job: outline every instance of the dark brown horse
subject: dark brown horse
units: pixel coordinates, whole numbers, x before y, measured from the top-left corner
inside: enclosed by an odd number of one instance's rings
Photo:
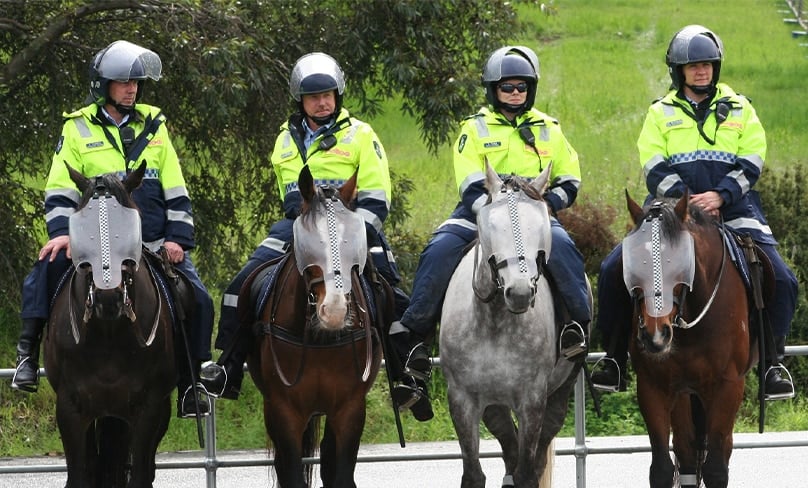
[[[57,395],[56,416],[66,458],[68,474],[66,488],[151,488],[155,473],[155,452],[169,424],[171,391],[176,384],[177,371],[175,365],[171,310],[142,254],[139,215],[129,194],[140,185],[145,171],[145,163],[122,182],[114,173],[89,179],[68,167],[72,178],[83,195],[78,211],[71,217],[70,238],[74,268],[53,303],[45,348],[45,363],[48,377]]]
[[[261,335],[248,360],[249,370],[264,399],[265,426],[274,446],[274,467],[281,488],[299,488],[313,483],[311,464],[304,468],[301,458],[313,455],[318,433],[318,419],[325,415],[325,425],[320,444],[321,479],[325,488],[355,488],[354,473],[366,412],[366,396],[380,367],[382,349],[358,280],[367,260],[367,245],[363,218],[347,207],[355,194],[356,174],[339,189],[315,187],[308,167],[304,167],[299,180],[299,187],[305,203],[294,225],[294,250],[278,269],[274,291],[260,314]]]
[[[677,476],[681,487],[698,487],[703,482],[709,488],[728,487],[728,464],[733,446],[733,431],[736,414],[742,401],[746,374],[758,357],[751,346],[747,292],[741,276],[731,260],[720,228],[712,217],[688,205],[688,194],[677,200],[656,200],[644,210],[627,195],[628,208],[637,227],[623,242],[623,267],[625,280],[634,297],[633,339],[630,343],[631,358],[636,372],[638,401],[649,434],[652,451],[650,486],[656,488],[671,488]],[[671,431],[676,467],[669,456],[669,438]]]

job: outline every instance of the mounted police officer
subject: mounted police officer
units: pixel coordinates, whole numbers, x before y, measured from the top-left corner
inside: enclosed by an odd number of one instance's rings
[[[666,59],[672,84],[669,92],[650,106],[637,143],[649,193],[648,201],[655,197],[679,197],[689,190],[690,203],[723,220],[725,225],[743,234],[749,234],[773,265],[777,291],[765,308],[774,336],[774,350],[767,351],[766,365],[770,366],[765,379],[765,391],[774,398],[793,397],[793,385],[782,373],[785,342],[796,306],[797,280],[775,248],[777,243],[764,217],[757,192],[752,189],[761,175],[766,154],[765,132],[750,101],[719,80],[724,51],[722,41],[714,32],[700,25],[689,25],[677,32],[670,41]],[[632,304],[626,289],[616,284],[623,282],[619,262],[622,250],[619,246],[602,262],[598,290],[599,310],[597,324],[604,336],[608,359],[599,364],[592,376],[595,386],[607,391],[625,390],[625,373]]]
[[[293,239],[293,223],[300,211],[302,199],[297,183],[301,168],[308,166],[316,184],[343,184],[358,170],[356,210],[364,219],[370,253],[376,268],[396,292],[396,319],[407,306],[409,298],[395,286],[400,278],[392,253],[382,230],[383,224],[389,213],[391,188],[387,156],[380,141],[370,125],[351,116],[343,106],[345,81],[342,69],[333,57],[321,52],[313,52],[299,58],[291,71],[289,88],[298,108],[281,127],[270,160],[276,175],[285,218],[273,224],[267,237],[252,254],[245,265],[228,286],[223,295],[216,347],[224,351],[218,362],[206,364],[202,372],[203,381],[212,393],[232,400],[238,398],[243,377],[243,367],[251,342],[250,330],[241,328],[236,314],[239,290],[248,276],[261,265],[286,253]]]
[[[192,390],[190,367],[198,370],[203,360],[211,359],[210,344],[213,321],[213,305],[209,294],[199,278],[188,251],[195,246],[192,207],[178,158],[164,123],[165,117],[158,108],[140,102],[147,78],[157,82],[161,76],[161,61],[157,53],[120,39],[95,54],[90,66],[90,89],[88,105],[74,112],[64,114],[65,122],[55,152],[45,188],[45,212],[49,240],[41,250],[33,270],[25,279],[22,291],[22,328],[17,349],[18,358],[12,388],[30,392],[37,391],[39,349],[42,333],[49,316],[49,304],[61,277],[72,265],[68,238],[69,219],[79,204],[80,194],[69,176],[65,162],[88,177],[117,171],[122,177],[145,159],[147,171],[141,187],[133,192],[133,198],[140,209],[143,244],[153,251],[164,248],[170,261],[193,285],[196,310],[188,327],[193,365],[188,365],[184,354],[179,358],[178,417],[196,416],[192,391],[202,396],[205,390]],[[208,410],[208,403],[204,397],[199,405],[204,415]]]
[[[489,197],[484,186],[486,160],[502,177],[511,174],[531,179],[552,162],[551,182],[544,195],[552,215],[552,252],[548,263],[549,271],[571,319],[562,329],[560,351],[569,360],[583,360],[587,352],[586,337],[591,312],[583,258],[570,237],[554,215],[573,204],[578,192],[581,177],[578,156],[563,134],[558,121],[533,107],[537,89],[539,61],[532,49],[520,46],[506,46],[493,52],[485,63],[482,78],[488,104],[463,122],[453,151],[454,169],[460,200],[448,220],[438,227],[421,255],[414,280],[410,306],[390,333],[410,378],[394,388],[394,400],[400,405],[409,406],[419,421],[429,404],[425,381],[430,377],[429,341],[434,335],[446,290],[453,273],[462,258],[464,249],[477,237],[476,214]]]

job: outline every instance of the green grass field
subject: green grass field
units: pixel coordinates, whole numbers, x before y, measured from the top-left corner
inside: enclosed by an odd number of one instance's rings
[[[627,189],[636,198],[644,197],[644,185],[635,145],[648,104],[666,91],[669,80],[663,56],[673,33],[686,24],[702,23],[722,36],[726,50],[721,79],[752,99],[767,131],[769,147],[766,172],[802,164],[808,147],[805,92],[808,88],[808,51],[789,35],[793,27],[782,22],[783,15],[777,12],[786,2],[770,0],[735,0],[728,2],[641,0],[553,0],[554,15],[544,15],[535,3],[518,4],[521,18],[530,24],[530,36],[512,41],[535,49],[541,60],[541,72],[536,107],[559,119],[565,134],[580,156],[583,175],[579,202],[615,207],[624,216],[623,190]],[[449,144],[431,155],[423,142],[416,121],[400,112],[397,101],[389,101],[382,115],[368,120],[377,131],[387,151],[392,170],[408,177],[415,183],[406,230],[424,237],[447,216],[457,201]],[[46,385],[38,395],[26,396],[10,390],[6,384],[0,386],[3,404],[11,406],[0,420],[0,456],[42,454],[62,450],[53,418],[53,394]],[[248,378],[243,397],[238,402],[218,401],[218,448],[263,448],[265,441],[260,396]],[[597,418],[588,403],[587,435],[641,434],[645,431],[632,392],[604,397],[604,417]],[[454,439],[454,433],[445,400],[445,384],[438,371],[433,381],[436,419],[420,424],[406,414],[403,420],[407,441]],[[367,443],[397,442],[386,384],[380,379],[368,397],[369,413],[363,441]],[[790,402],[776,402],[768,407],[767,430],[808,430],[808,410],[804,397]],[[173,419],[168,434],[159,448],[163,451],[196,449],[194,422]],[[752,432],[757,430],[757,410],[750,392],[738,420],[737,431]],[[614,224],[616,234],[621,236],[625,221],[621,218]],[[16,331],[4,331],[9,344],[16,342]],[[572,435],[572,414],[561,434]],[[457,125],[459,121],[447,120],[447,124]],[[479,103],[484,102],[481,88]]]

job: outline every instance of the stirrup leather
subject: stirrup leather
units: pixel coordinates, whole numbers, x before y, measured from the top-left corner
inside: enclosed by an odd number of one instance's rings
[[[622,377],[622,373],[619,365],[616,360],[612,358],[607,356],[603,356],[594,364],[592,370],[597,371],[599,366],[603,361],[607,361],[613,363],[616,370],[618,374],[617,377],[617,382],[615,385],[598,383],[593,380],[592,384],[594,388],[602,391],[614,393],[619,392],[620,385]]]
[[[780,372],[782,377],[788,381],[791,386],[791,390],[789,392],[779,393],[772,393],[764,392],[764,400],[771,401],[795,398],[795,393],[792,376],[789,370],[781,363],[769,366],[764,376],[764,379],[768,377],[769,372],[776,370]],[[765,379],[764,381],[764,389],[765,387]]]

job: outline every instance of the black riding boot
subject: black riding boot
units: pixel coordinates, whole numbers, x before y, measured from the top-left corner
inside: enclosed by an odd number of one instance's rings
[[[198,414],[202,417],[209,415],[210,411],[210,404],[207,391],[204,385],[198,382],[193,386],[192,376],[189,367],[194,367],[194,377],[199,378],[199,374],[201,363],[199,360],[192,360],[192,365],[188,364],[187,356],[179,356],[179,372],[177,406],[177,414],[178,418],[193,418],[197,417],[197,404],[198,406]]]
[[[785,342],[786,338],[783,336],[776,336],[774,340],[775,351],[766,351],[766,357],[765,365],[767,369],[765,380],[765,399],[770,400],[790,399],[795,396],[794,388],[788,371],[783,364],[785,353]],[[786,377],[782,376],[785,372]]]
[[[27,392],[36,392],[38,388],[39,376],[39,363],[38,365],[41,338],[46,321],[45,319],[23,319],[21,331],[17,348],[17,355],[16,370],[11,383],[12,388]]]
[[[611,337],[605,337],[609,345],[605,357],[601,359],[595,364],[591,379],[594,387],[602,391],[611,392],[626,391],[628,348],[628,331],[621,328],[615,331]]]
[[[390,335],[392,345],[403,369],[399,382],[394,386],[391,395],[395,405],[401,412],[409,408],[416,420],[423,421],[429,420],[434,416],[428,394],[427,383],[431,375],[431,361],[428,348],[423,339],[412,332],[400,332]]]
[[[208,362],[202,368],[200,374],[200,380],[211,396],[234,400],[238,399],[244,375],[243,367],[248,351],[248,345],[241,335],[237,335],[231,347],[225,351],[216,363]]]

